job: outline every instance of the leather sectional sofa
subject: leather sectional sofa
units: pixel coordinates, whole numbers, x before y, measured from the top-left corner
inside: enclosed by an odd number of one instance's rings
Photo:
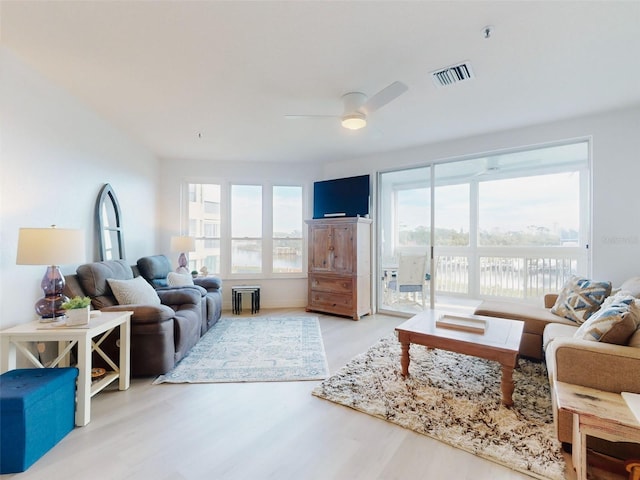
[[[202,295],[194,288],[169,288],[156,291],[160,302],[152,304],[119,304],[109,284],[108,279],[131,280],[135,277],[134,269],[121,259],[80,265],[75,274],[66,276],[65,294],[70,297],[79,296],[87,296],[91,298],[93,309],[108,311],[121,310],[134,311],[131,320],[131,376],[153,376],[166,373],[174,367],[200,339],[202,332],[203,317],[202,312]],[[102,345],[104,350],[110,355],[116,355],[117,347],[114,336],[105,340]],[[97,365],[101,366],[99,358],[94,357]]]
[[[221,317],[222,307],[222,282],[218,277],[212,276],[198,277],[192,279],[194,285],[188,286],[197,290],[200,294],[202,299],[203,317],[202,334],[206,333]],[[156,289],[161,290],[169,288],[168,276],[171,271],[171,265],[169,259],[164,255],[155,255],[140,258],[137,262],[137,269],[140,275],[144,278]]]

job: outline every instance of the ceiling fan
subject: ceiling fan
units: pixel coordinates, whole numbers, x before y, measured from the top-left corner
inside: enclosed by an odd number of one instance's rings
[[[352,130],[357,130],[366,126],[368,115],[379,109],[394,100],[408,90],[408,86],[399,81],[395,81],[372,96],[368,98],[364,93],[358,92],[350,92],[343,95],[344,110],[342,115],[284,115],[288,119],[323,118],[340,118],[342,127]]]

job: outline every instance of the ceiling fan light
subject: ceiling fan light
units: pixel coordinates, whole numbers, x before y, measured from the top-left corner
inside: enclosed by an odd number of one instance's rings
[[[352,114],[348,114],[343,116],[341,121],[343,127],[351,130],[357,130],[365,127],[367,123],[365,115],[360,113],[354,113]]]

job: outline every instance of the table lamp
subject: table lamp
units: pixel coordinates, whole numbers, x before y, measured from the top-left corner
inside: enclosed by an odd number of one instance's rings
[[[19,232],[16,265],[48,265],[46,272],[41,283],[41,287],[44,293],[44,297],[39,299],[35,305],[36,312],[44,320],[50,320],[64,315],[64,311],[61,306],[68,299],[63,293],[65,282],[58,265],[82,263],[85,259],[85,249],[84,234],[83,230],[67,229],[59,229],[53,225],[49,228],[20,228]]]
[[[171,239],[171,250],[175,252],[180,252],[178,260],[178,266],[176,270],[177,273],[186,274],[190,273],[187,267],[188,263],[187,252],[195,251],[195,238],[188,236],[173,236]]]

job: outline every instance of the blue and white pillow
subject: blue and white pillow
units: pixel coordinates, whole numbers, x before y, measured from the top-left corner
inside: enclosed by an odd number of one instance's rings
[[[605,281],[595,281],[576,276],[572,276],[567,281],[563,287],[554,305],[551,309],[552,313],[581,324],[589,318],[592,314],[598,310],[606,298],[610,295],[612,287],[611,282]]]
[[[574,334],[574,338],[585,340],[616,344],[621,345],[626,345],[631,337],[637,329],[640,321],[640,317],[636,300],[632,295],[621,293],[607,299],[599,310],[592,315],[578,329]]]

